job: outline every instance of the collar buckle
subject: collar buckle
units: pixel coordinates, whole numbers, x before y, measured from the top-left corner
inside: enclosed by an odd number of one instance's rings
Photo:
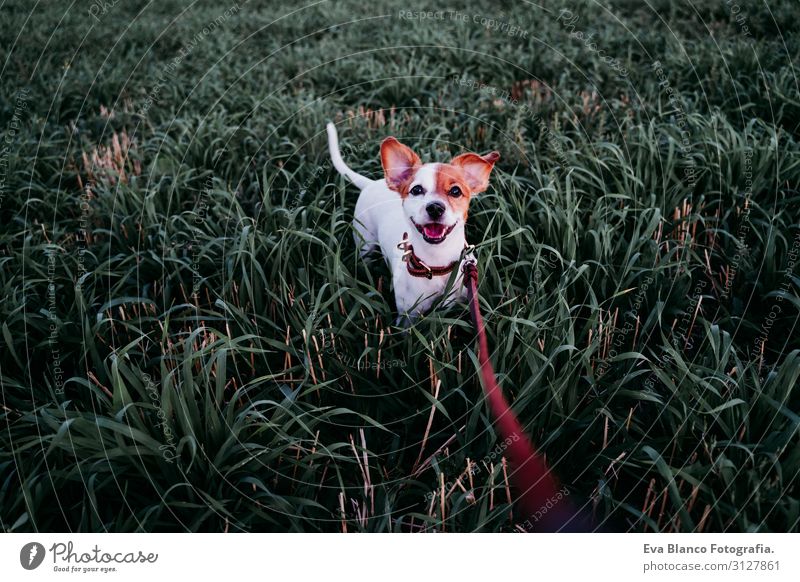
[[[413,249],[408,238],[408,232],[403,232],[403,238],[396,246],[399,250],[403,251],[401,259],[402,261],[407,263],[413,253]]]

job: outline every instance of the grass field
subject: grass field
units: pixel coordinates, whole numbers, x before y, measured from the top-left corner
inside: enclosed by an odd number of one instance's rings
[[[573,500],[610,531],[797,531],[800,518],[800,297],[800,90],[800,20],[794,0],[755,3],[666,1],[472,2],[457,11],[420,15],[429,6],[390,2],[163,2],[2,3],[0,35],[0,297],[0,527],[5,531],[521,531],[527,517],[513,513],[504,458],[476,376],[474,339],[465,307],[434,312],[404,334],[397,330],[388,269],[357,258],[350,223],[358,191],[331,169],[323,123],[336,121],[345,159],[358,172],[380,178],[379,143],[394,134],[431,162],[466,151],[500,151],[491,187],[471,205],[467,236],[478,248],[481,299],[495,368],[509,400]]]

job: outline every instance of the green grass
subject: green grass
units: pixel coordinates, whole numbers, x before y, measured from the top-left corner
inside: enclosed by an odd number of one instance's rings
[[[357,171],[379,177],[378,144],[394,134],[429,160],[444,160],[465,150],[501,152],[490,190],[472,202],[467,238],[478,245],[481,296],[495,368],[514,409],[571,494],[606,529],[630,531],[797,531],[800,518],[800,397],[796,388],[800,367],[800,168],[799,29],[794,1],[749,7],[739,23],[726,3],[576,1],[570,9],[579,19],[570,30],[552,3],[470,2],[469,20],[408,21],[397,12],[422,8],[394,2],[323,2],[304,7],[240,1],[238,12],[201,33],[233,3],[120,2],[93,19],[90,5],[7,3],[1,7],[0,202],[0,527],[5,531],[514,531],[528,516],[510,515],[502,456],[478,383],[472,331],[464,307],[432,313],[405,335],[396,328],[388,270],[357,259],[350,224],[357,192],[330,168],[323,122],[337,120],[344,157]],[[528,33],[512,37],[471,22],[472,14],[510,22]],[[452,82],[454,77],[487,84],[495,93]],[[602,60],[600,49],[628,72],[624,77]],[[575,36],[594,32],[595,49]],[[472,481],[465,475],[468,459],[476,463]]]

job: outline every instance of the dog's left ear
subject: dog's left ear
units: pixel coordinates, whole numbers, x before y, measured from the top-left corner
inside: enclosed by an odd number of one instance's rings
[[[474,195],[485,191],[488,187],[489,177],[494,165],[499,159],[499,152],[493,151],[483,156],[473,153],[467,153],[459,155],[451,161],[451,164],[461,168],[464,173],[468,186]]]

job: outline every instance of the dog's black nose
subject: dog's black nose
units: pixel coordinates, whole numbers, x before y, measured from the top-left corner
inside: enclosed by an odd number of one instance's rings
[[[426,210],[428,214],[431,218],[435,220],[441,217],[445,213],[445,208],[443,204],[436,202],[427,205]]]

